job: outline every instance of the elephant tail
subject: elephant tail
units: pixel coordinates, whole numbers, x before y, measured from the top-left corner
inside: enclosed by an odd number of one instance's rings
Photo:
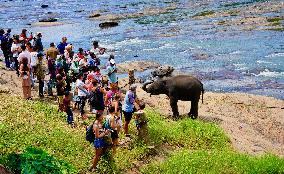
[[[202,105],[203,103],[203,97],[204,91],[203,84],[201,89],[202,95]]]

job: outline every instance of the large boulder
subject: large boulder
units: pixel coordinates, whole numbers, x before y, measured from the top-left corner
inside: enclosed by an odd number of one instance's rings
[[[118,22],[111,21],[109,22],[103,22],[99,24],[100,29],[101,28],[105,28],[114,27],[118,26]]]
[[[46,4],[41,5],[42,8],[47,8],[49,6]]]
[[[38,21],[40,22],[56,22],[58,20],[55,18],[45,18],[47,19],[42,19]]]

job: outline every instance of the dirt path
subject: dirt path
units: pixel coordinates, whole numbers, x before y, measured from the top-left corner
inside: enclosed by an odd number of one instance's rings
[[[270,152],[284,157],[284,101],[275,99],[270,97],[259,96],[239,93],[218,93],[206,92],[204,96],[204,104],[199,104],[199,119],[217,123],[223,128],[229,137],[233,145],[237,150],[251,154],[262,154],[266,152]],[[16,76],[15,71],[9,71],[3,70],[0,66],[0,92],[8,92],[13,95],[22,95],[21,80]],[[149,106],[157,108],[162,113],[170,116],[171,112],[169,101],[165,95],[151,96],[138,87],[137,92],[138,97],[143,99]],[[178,102],[180,114],[185,114],[189,112],[190,102]],[[38,96],[37,91],[33,89],[32,94],[34,96]],[[127,80],[123,80],[120,82],[122,87]]]

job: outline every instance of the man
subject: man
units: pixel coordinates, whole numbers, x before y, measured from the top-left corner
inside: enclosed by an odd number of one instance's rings
[[[126,93],[124,100],[123,108],[122,108],[125,120],[124,129],[125,135],[126,137],[130,137],[129,133],[128,132],[128,127],[130,122],[132,118],[133,112],[134,112],[135,102],[138,106],[137,107],[138,110],[139,102],[136,95],[136,90],[137,86],[133,84],[133,85],[130,86],[128,91]]]
[[[17,59],[19,63],[19,67],[21,65],[22,61],[22,60],[25,56],[28,60],[28,63],[30,66],[31,62],[31,56],[29,51],[27,50],[25,45],[22,45],[21,48],[22,51],[19,55],[18,59]]]
[[[42,35],[39,31],[37,34],[37,38],[35,40],[35,45],[34,46],[38,48],[38,52],[42,53],[43,51],[43,45],[41,39]]]
[[[19,73],[19,68],[18,61],[17,59],[21,50],[20,49],[21,45],[19,41],[19,38],[16,36],[14,36],[13,43],[11,49],[11,50],[13,57],[14,67],[16,71],[16,73],[19,77],[20,74]]]
[[[10,69],[10,63],[11,49],[11,45],[12,45],[10,41],[10,35],[11,29],[8,29],[6,33],[5,33],[3,29],[1,29],[0,34],[1,45],[1,49],[4,55],[6,67],[8,69]]]
[[[78,96],[80,99],[80,106],[79,104],[80,110],[80,114],[82,118],[82,119],[86,119],[87,118],[87,114],[86,116],[84,109],[86,102],[88,94],[87,87],[83,81],[84,76],[83,75],[82,73],[78,75],[78,78],[76,82],[76,86],[78,90]]]
[[[27,37],[27,33],[26,35],[27,31],[26,29],[23,29],[21,35],[20,33],[20,37],[19,40],[24,44],[25,44],[33,39],[33,36],[31,32],[30,37]]]
[[[115,83],[117,83],[118,82],[116,74],[117,71],[114,59],[111,59],[110,61],[110,65],[107,67],[107,73],[109,81],[110,84]]]
[[[57,48],[56,48],[54,43],[50,43],[50,48],[47,50],[46,55],[47,59],[50,58],[54,59],[54,60],[58,57],[56,56],[60,54]]]
[[[100,57],[105,54],[105,50],[107,49],[99,47],[99,45],[98,41],[94,41],[93,44],[93,48],[91,48],[90,52],[96,54],[94,55],[98,58],[102,58]]]
[[[63,37],[62,40],[62,41],[57,47],[59,51],[59,52],[62,56],[64,53],[65,48],[68,44],[67,41],[67,37]]]

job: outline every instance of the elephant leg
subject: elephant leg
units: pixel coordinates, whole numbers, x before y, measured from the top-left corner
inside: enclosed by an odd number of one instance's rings
[[[173,99],[170,99],[170,104],[172,109],[173,115],[173,117],[177,118],[179,115],[177,103],[177,100]]]
[[[198,103],[199,99],[197,100],[193,100],[191,101],[191,105],[190,112],[188,114],[192,119],[196,119],[198,116]]]

